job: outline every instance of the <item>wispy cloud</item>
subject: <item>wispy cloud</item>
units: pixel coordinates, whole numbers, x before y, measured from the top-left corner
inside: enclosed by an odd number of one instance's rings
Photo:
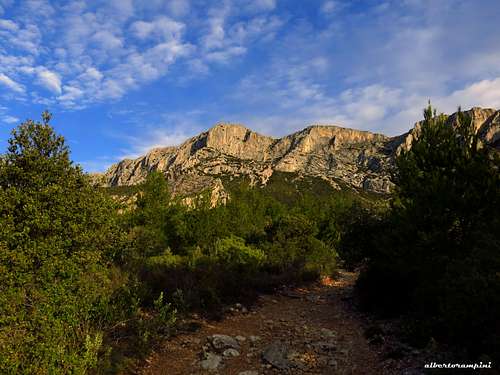
[[[16,82],[3,73],[0,73],[0,84],[5,86],[11,90],[12,90],[19,93],[23,93],[25,92],[25,88],[20,84]]]
[[[9,78],[13,74],[19,81],[17,87],[9,81],[9,87],[18,89],[31,83],[37,84],[49,92],[37,91],[37,87],[29,87],[34,98],[67,108],[81,108],[97,102],[118,100],[131,91],[167,75],[170,67],[180,61],[186,61],[186,77],[198,73],[204,75],[210,73],[210,64],[225,64],[246,54],[249,45],[259,36],[268,37],[282,24],[276,17],[269,17],[265,14],[275,9],[276,0],[235,0],[213,5],[208,2],[206,14],[203,8],[192,8],[189,0],[177,0],[166,3],[154,2],[143,4],[132,1],[110,1],[104,4],[96,4],[88,2],[51,3],[45,0],[24,0],[18,5],[16,14],[27,14],[9,19],[0,19],[0,38],[9,48],[0,48],[0,59],[12,61],[8,65],[0,66],[0,73]],[[50,17],[51,28],[39,28],[36,22],[39,17],[47,17],[57,13],[57,17]],[[189,18],[194,27],[188,27],[180,18],[187,16],[187,11],[197,9]],[[250,15],[244,20],[237,19],[238,14]],[[65,30],[57,35],[50,30]],[[18,60],[28,58],[21,65]],[[94,76],[88,72],[100,72]]]
[[[37,71],[37,80],[40,85],[53,92],[56,94],[61,94],[62,91],[61,86],[61,80],[58,74],[44,68],[38,68]]]
[[[193,135],[186,132],[180,129],[174,129],[170,130],[162,129],[154,129],[149,132],[138,137],[129,137],[128,140],[130,144],[130,149],[123,150],[123,154],[118,157],[119,160],[124,159],[133,159],[143,155],[155,148],[174,146],[178,146]]]
[[[8,115],[1,115],[1,119],[4,123],[11,124],[19,123],[21,121],[17,117]]]
[[[186,15],[189,11],[191,7],[190,1],[188,0],[172,0],[168,2],[167,2],[166,6],[170,14],[175,17],[180,17]]]
[[[142,40],[152,38],[163,41],[179,40],[180,39],[185,28],[185,25],[165,16],[161,16],[150,22],[142,21],[136,21],[131,25],[131,29],[135,36]]]
[[[0,105],[0,122],[4,123],[5,124],[12,125],[20,122],[20,119],[15,116],[9,114],[8,112],[8,108],[5,107]]]
[[[477,105],[499,107],[500,95],[497,88],[500,75],[500,56],[495,47],[500,40],[497,33],[485,33],[486,27],[481,20],[487,11],[500,12],[500,7],[495,7],[491,1],[477,13],[472,12],[472,4],[447,0],[435,5],[427,2],[390,2],[389,6],[366,7],[363,11],[352,14],[349,3],[324,1],[320,8],[321,12],[338,14],[334,23],[319,29],[308,20],[303,20],[288,30],[286,38],[273,45],[270,64],[242,78],[236,92],[229,97],[235,107],[242,108],[241,103],[246,103],[242,117],[247,118],[250,125],[272,134],[281,135],[312,123],[337,124],[395,135],[405,131],[421,118],[421,110],[430,98],[441,111],[453,112],[459,104],[465,107]],[[467,25],[463,27],[451,27],[462,19]],[[468,49],[463,48],[464,39],[470,41]],[[349,16],[342,17],[342,12],[347,12]],[[480,38],[483,42],[473,43]]]
[[[251,13],[266,12],[274,10],[276,8],[277,2],[276,0],[240,0],[236,6],[240,7],[245,12]]]
[[[125,119],[129,123],[140,125],[140,131],[136,134],[125,134],[122,132],[111,133],[111,137],[125,140],[128,146],[121,149],[116,161],[123,159],[133,159],[145,154],[152,149],[160,147],[177,146],[193,136],[206,129],[207,126],[205,122],[208,117],[206,113],[201,110],[194,110],[183,112],[172,112],[158,113],[154,121],[148,120],[147,111],[143,113],[140,109],[136,108],[134,110],[124,109],[114,110],[108,114],[112,119]]]
[[[321,5],[320,10],[323,14],[328,15],[330,15],[334,13],[340,6],[339,2],[333,0],[329,0],[327,1],[326,1]]]

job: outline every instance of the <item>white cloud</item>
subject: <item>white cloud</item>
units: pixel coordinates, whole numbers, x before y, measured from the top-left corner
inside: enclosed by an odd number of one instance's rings
[[[262,36],[265,40],[269,40],[273,38],[276,31],[284,25],[284,21],[276,16],[259,16],[244,22],[238,22],[231,26],[228,33],[231,35],[231,42],[243,45],[247,44]]]
[[[108,5],[111,9],[111,12],[116,15],[117,15],[122,19],[127,19],[132,16],[134,15],[135,9],[134,7],[133,0],[108,0]]]
[[[452,114],[460,104],[465,109],[476,106],[500,108],[500,76],[493,79],[476,81],[451,91],[437,92],[426,87],[417,89],[413,82],[401,82],[397,84],[373,84],[357,85],[340,92],[331,92],[328,85],[322,83],[324,75],[330,72],[329,60],[320,57],[308,56],[292,59],[281,56],[263,72],[261,71],[242,79],[236,95],[232,93],[228,99],[234,100],[240,105],[244,102],[248,110],[241,116],[250,120],[248,125],[267,134],[282,135],[298,130],[309,124],[334,124],[358,129],[374,131],[390,135],[402,134],[414,125],[422,116],[422,110],[429,98],[440,111]]]
[[[0,105],[0,122],[2,122],[10,125],[12,124],[19,123],[20,121],[20,119],[7,113],[8,109],[5,107]]]
[[[207,21],[207,26],[206,31],[201,39],[201,45],[204,50],[211,50],[224,47],[224,40],[226,35],[225,31],[225,27],[226,17],[229,15],[230,9],[227,5],[223,7],[216,9],[212,9],[209,13],[209,17]]]
[[[204,34],[199,41],[202,52],[202,60],[211,63],[219,63],[226,64],[234,58],[245,55],[251,45],[258,41],[272,40],[276,32],[284,23],[281,19],[276,16],[262,15],[253,16],[237,22],[231,22],[233,16],[238,13],[247,11],[249,6],[254,10],[273,10],[276,4],[276,1],[253,1],[247,4],[244,0],[232,5],[225,3],[222,7],[213,8],[208,11],[208,18],[206,22]],[[196,62],[198,67],[203,65]]]
[[[141,39],[146,39],[152,37],[164,41],[176,40],[180,39],[185,27],[183,23],[175,21],[167,17],[163,16],[150,22],[140,21],[136,21],[131,25],[131,29],[135,36]]]
[[[247,12],[253,13],[254,12],[268,12],[274,10],[276,7],[276,0],[240,0],[238,6],[241,6],[244,11]]]
[[[4,19],[0,19],[0,29],[11,31],[16,31],[19,29],[18,25],[14,22],[10,20]]]
[[[61,86],[61,80],[58,74],[47,69],[42,67],[36,69],[37,76],[37,80],[38,84],[55,93],[60,95],[62,91]]]
[[[189,70],[194,76],[199,77],[204,76],[208,74],[210,70],[207,64],[200,58],[194,58],[190,60],[189,59],[188,64]]]
[[[26,0],[22,2],[0,0],[0,6],[15,6],[12,19],[0,19],[0,84],[15,93],[24,92],[27,86],[35,102],[56,103],[69,108],[77,108],[100,101],[116,100],[147,83],[166,77],[176,63],[174,83],[184,85],[191,80],[209,76],[211,67],[217,64],[244,63],[246,54],[252,57],[249,66],[251,74],[242,80],[239,94],[232,95],[239,103],[262,115],[284,119],[285,112],[296,121],[342,120],[347,125],[372,127],[389,132],[395,131],[397,122],[402,123],[413,116],[420,116],[421,107],[429,97],[446,109],[454,102],[486,105],[497,103],[496,78],[500,76],[500,55],[496,47],[500,42],[500,29],[497,24],[482,22],[498,6],[488,0],[480,8],[462,1],[444,0],[430,7],[419,1],[395,2],[366,7],[359,12],[347,2],[334,0],[316,0],[317,11],[332,15],[350,8],[354,17],[341,17],[325,26],[325,19],[294,18],[293,9],[277,14],[278,1],[272,0],[232,0],[200,3],[183,0],[137,2],[132,0],[112,0],[97,3],[77,1],[64,5],[43,0]],[[258,50],[259,60],[250,54],[256,45],[263,47]],[[30,83],[38,84],[51,92],[31,87]],[[49,24],[38,21],[49,17]],[[409,108],[417,105],[417,113]]]
[[[79,79],[83,81],[99,81],[103,78],[103,74],[97,69],[94,67],[90,67],[86,69],[86,71],[79,76]]]
[[[190,0],[175,0],[169,1],[153,0],[144,4],[130,0],[115,0],[94,4],[82,1],[76,1],[66,4],[52,3],[46,0],[25,0],[15,5],[17,13],[26,16],[0,20],[0,42],[13,48],[0,49],[0,71],[4,76],[20,79],[18,88],[33,83],[48,90],[58,98],[30,86],[30,96],[38,103],[60,104],[70,109],[88,105],[94,102],[119,99],[128,92],[168,74],[170,66],[181,59],[185,60],[184,71],[175,80],[182,85],[189,81],[209,74],[211,65],[229,63],[232,59],[244,56],[254,42],[272,40],[283,23],[278,17],[264,14],[276,8],[276,0],[244,0],[224,1],[212,7],[212,3],[207,2],[205,7],[192,8]],[[44,28],[38,27],[38,21],[47,17],[51,20],[44,23]],[[0,0],[0,5],[6,4],[6,0]],[[51,32],[64,29],[63,33]],[[190,42],[185,40],[187,34]]]
[[[100,30],[95,33],[91,38],[92,41],[98,44],[103,48],[108,50],[120,48],[124,45],[122,39],[116,36],[108,30]]]
[[[223,50],[216,51],[207,53],[206,56],[206,60],[212,62],[224,63],[228,63],[232,58],[246,54],[246,48],[239,46],[235,46],[233,47],[229,47]]]
[[[148,120],[143,108],[138,108],[128,109],[117,109],[110,112],[108,116],[116,121],[124,122],[136,125],[141,130],[137,134],[123,133],[124,132],[110,134],[115,138],[125,141],[128,145],[116,159],[117,161],[126,158],[136,158],[145,154],[153,148],[173,146],[177,146],[193,136],[205,130],[207,126],[207,122],[217,122],[212,118],[213,113],[208,113],[202,110],[193,110],[174,112],[171,111],[167,112],[155,111],[154,120]]]
[[[8,115],[2,115],[1,117],[1,121],[8,124],[13,124],[21,122],[19,121],[21,120],[16,117]]]
[[[68,104],[70,103],[74,103],[77,99],[79,99],[84,95],[84,91],[80,89],[77,87],[68,86],[64,86],[62,92],[63,90],[63,95],[59,96],[58,99],[59,100]]]
[[[435,99],[436,105],[444,110],[442,111],[450,112],[454,111],[458,105],[461,105],[464,109],[476,106],[495,108],[500,109],[500,77],[489,80],[483,80],[472,83],[461,89],[454,91],[450,95],[443,97],[439,97]]]
[[[181,129],[174,129],[170,130],[162,129],[149,130],[145,135],[144,133],[136,137],[128,137],[128,140],[131,145],[131,148],[125,151],[118,159],[134,159],[145,154],[155,148],[173,146],[177,146],[179,145],[193,135],[188,133]]]
[[[4,74],[0,72],[0,84],[1,84],[18,93],[23,93],[25,92],[25,88],[20,84],[16,82]]]
[[[190,9],[190,4],[189,0],[171,0],[167,3],[167,7],[169,11],[173,16],[178,16],[176,17],[187,15]]]
[[[130,54],[125,61],[100,75],[99,72],[92,70],[90,73],[94,79],[92,89],[86,90],[92,92],[94,100],[102,100],[117,99],[123,96],[130,90],[135,88],[145,82],[149,82],[158,78],[166,74],[170,65],[174,63],[177,59],[187,55],[190,53],[192,46],[188,44],[184,44],[178,41],[171,41],[157,44],[142,53],[135,52]],[[89,76],[88,70],[86,75]]]
[[[326,15],[330,15],[335,12],[339,8],[339,4],[337,1],[329,0],[327,1],[326,1],[322,4],[320,9],[322,13]]]
[[[38,16],[42,16],[48,19],[56,12],[48,0],[25,0],[23,5],[27,14],[25,15],[35,18]]]
[[[13,47],[23,50],[31,54],[36,55],[41,51],[37,50],[41,40],[41,33],[38,27],[34,24],[27,24],[23,27],[20,27],[19,24],[11,20],[2,19],[0,22],[0,41],[4,40],[6,46]]]

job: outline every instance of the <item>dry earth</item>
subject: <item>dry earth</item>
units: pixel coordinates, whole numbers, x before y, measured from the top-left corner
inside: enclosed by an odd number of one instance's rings
[[[169,375],[211,374],[244,375],[281,374],[399,374],[413,375],[421,374],[424,361],[420,352],[403,347],[396,349],[402,354],[398,359],[391,355],[394,346],[388,348],[385,337],[379,344],[371,338],[371,344],[365,336],[370,323],[351,306],[352,287],[358,274],[341,271],[335,281],[328,278],[305,288],[285,288],[273,295],[263,295],[250,310],[237,304],[224,319],[218,322],[194,320],[201,327],[195,332],[182,332],[162,343],[158,349],[146,359],[144,366],[136,373],[144,375],[162,374]]]

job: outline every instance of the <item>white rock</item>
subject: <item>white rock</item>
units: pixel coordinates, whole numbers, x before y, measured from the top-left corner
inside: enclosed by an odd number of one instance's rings
[[[240,352],[235,349],[229,348],[231,349],[228,349],[224,350],[223,355],[225,357],[236,357],[240,356]]]
[[[214,370],[218,369],[222,362],[222,357],[213,353],[206,353],[205,355],[205,359],[201,361],[200,362],[200,366],[205,370]]]
[[[234,349],[239,350],[240,346],[237,340],[230,336],[221,334],[215,334],[208,338],[214,348],[215,349],[220,351],[231,348]]]

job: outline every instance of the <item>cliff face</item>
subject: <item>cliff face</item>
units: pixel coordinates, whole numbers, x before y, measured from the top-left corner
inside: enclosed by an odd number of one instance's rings
[[[480,138],[485,144],[498,149],[500,148],[500,110],[485,108],[474,107],[467,111],[463,112],[469,116],[470,116],[473,125]],[[402,151],[406,151],[410,149],[413,141],[418,138],[421,131],[422,121],[416,123],[414,127],[408,132],[398,137],[400,141],[400,145],[396,149],[396,155],[399,155]],[[457,114],[455,113],[448,117],[447,121],[448,125],[453,127],[457,125]]]
[[[389,193],[393,186],[390,176],[394,166],[394,157],[404,150],[408,150],[420,132],[421,122],[408,132],[398,137],[389,137],[379,134],[333,126],[310,126],[300,131],[281,138],[274,138],[258,134],[243,126],[231,124],[218,124],[209,130],[189,139],[179,146],[153,149],[147,154],[134,160],[126,159],[114,165],[100,177],[100,183],[105,186],[131,185],[142,183],[150,171],[161,171],[166,177],[174,194],[191,195],[208,188],[222,190],[220,177],[225,176],[231,178],[246,177],[255,185],[264,185],[275,171],[292,172],[299,176],[312,176],[322,178],[338,189],[340,183],[356,188],[379,193]],[[474,125],[484,142],[494,147],[500,147],[500,110],[474,108],[467,112],[472,116]],[[452,126],[456,117],[454,113],[448,120]]]

